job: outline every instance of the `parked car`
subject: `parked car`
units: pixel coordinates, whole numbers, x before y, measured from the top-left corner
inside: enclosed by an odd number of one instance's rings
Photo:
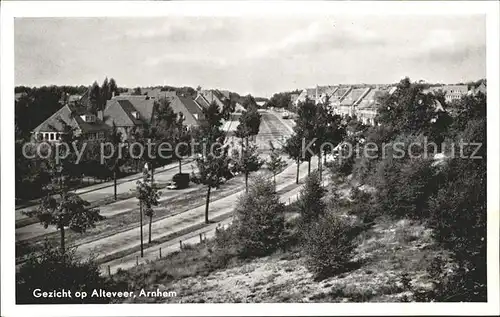
[[[190,179],[190,174],[186,173],[178,173],[173,176],[172,180],[167,187],[167,189],[183,189],[189,187]]]

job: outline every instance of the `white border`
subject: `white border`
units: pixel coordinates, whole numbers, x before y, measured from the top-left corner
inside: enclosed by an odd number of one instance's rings
[[[111,1],[69,2],[55,1],[49,2],[3,1],[1,11],[1,139],[1,174],[2,178],[1,195],[1,234],[2,270],[1,300],[2,316],[20,315],[25,316],[57,316],[72,315],[77,316],[100,315],[104,316],[135,315],[171,315],[175,316],[196,315],[214,315],[218,316],[239,315],[357,315],[361,314],[376,315],[412,315],[419,314],[448,315],[466,315],[485,314],[496,315],[500,312],[499,303],[499,206],[498,202],[499,184],[499,152],[499,72],[499,3],[495,1],[487,2],[360,2],[246,2],[223,2],[219,4],[211,2],[123,2]],[[96,305],[59,305],[55,306],[41,305],[14,305],[15,288],[14,245],[15,238],[14,221],[14,170],[14,105],[14,52],[13,25],[14,17],[59,17],[134,16],[138,17],[174,15],[183,16],[247,16],[320,15],[329,12],[340,14],[422,14],[426,15],[443,14],[487,14],[487,65],[488,95],[488,164],[488,303],[465,303],[449,304],[439,303],[381,304],[373,303],[353,304],[250,304],[243,306],[236,304],[171,304],[167,306],[158,304]]]

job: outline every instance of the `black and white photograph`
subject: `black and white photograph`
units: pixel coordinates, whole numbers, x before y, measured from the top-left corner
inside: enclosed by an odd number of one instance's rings
[[[2,315],[242,315],[422,314],[499,314],[499,119],[499,3],[495,1],[300,2],[134,1],[47,2],[11,1],[2,4],[1,200],[2,204]]]

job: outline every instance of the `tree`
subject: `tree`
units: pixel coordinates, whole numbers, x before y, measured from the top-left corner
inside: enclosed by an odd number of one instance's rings
[[[241,154],[232,155],[234,156],[236,164],[234,170],[245,173],[245,179],[246,191],[248,191],[248,176],[250,172],[257,171],[265,163],[259,159],[256,146],[249,144],[249,137],[253,136],[258,134],[261,120],[261,116],[258,112],[257,108],[250,103],[249,102],[247,110],[240,117],[236,132],[237,137],[241,138]],[[242,143],[244,139],[245,143]]]
[[[248,191],[248,182],[249,174],[258,170],[264,163],[264,161],[260,159],[257,150],[257,146],[248,144],[244,145],[241,141],[241,150],[239,153],[235,148],[232,156],[233,161],[235,164],[232,171],[244,173],[245,177],[245,187],[247,193]]]
[[[99,209],[90,207],[90,203],[84,200],[76,194],[64,191],[60,195],[60,199],[58,200],[50,194],[42,199],[38,208],[26,213],[29,216],[34,216],[38,218],[40,222],[46,228],[49,226],[55,226],[60,232],[60,240],[62,253],[65,251],[65,227],[75,232],[83,233],[90,228],[94,228],[96,222],[105,219],[99,213]]]
[[[96,80],[94,82],[91,87],[89,93],[89,98],[87,106],[87,110],[92,113],[96,114],[98,110],[101,110],[101,99],[102,101],[100,88]]]
[[[236,238],[238,242],[240,256],[246,257],[267,255],[281,246],[285,235],[284,206],[275,190],[274,185],[271,181],[262,177],[258,177],[253,183],[248,193],[241,197],[235,210],[235,224]]]
[[[119,92],[119,90],[115,80],[113,79],[115,78],[111,78],[109,82],[109,92],[112,97],[114,92],[116,96]]]
[[[217,148],[205,155],[196,159],[198,170],[198,174],[194,174],[192,178],[193,182],[203,184],[207,186],[207,191],[205,209],[205,223],[209,224],[209,208],[211,189],[214,188],[218,188],[224,181],[226,177],[230,174],[229,167],[229,161],[227,152],[227,148],[216,147]]]
[[[306,182],[300,193],[300,198],[298,203],[302,221],[306,225],[311,223],[317,220],[320,216],[324,214],[326,210],[326,204],[322,201],[326,191],[321,185],[318,173],[314,172],[308,177],[307,176]]]
[[[307,99],[303,102],[299,103],[296,122],[294,129],[294,133],[297,135],[301,142],[301,151],[300,159],[308,162],[308,175],[310,175],[311,169],[311,161],[312,155],[317,153],[313,152],[318,150],[318,146],[319,142],[316,141],[312,148],[313,154],[308,150],[302,149],[302,142],[306,145],[313,141],[317,136],[317,130],[318,108],[312,100]]]
[[[132,93],[132,95],[142,95],[142,92],[140,87],[136,87]]]
[[[280,108],[287,109],[291,106],[291,93],[275,93],[270,99],[268,103],[268,107]]]
[[[225,179],[232,176],[229,169],[228,147],[223,145],[225,140],[225,135],[221,129],[223,117],[222,113],[216,103],[212,102],[209,107],[203,110],[205,119],[198,130],[193,131],[193,137],[197,143],[203,146],[201,150],[197,150],[203,155],[196,157],[196,163],[198,168],[198,172],[193,174],[192,180],[196,183],[200,183],[207,186],[206,204],[205,213],[205,223],[209,223],[208,215],[211,190],[213,188],[217,188],[223,183]],[[210,153],[205,153],[207,148]]]
[[[103,82],[103,83],[101,87],[101,105],[100,110],[104,110],[107,100],[111,99],[111,93],[109,85],[108,78],[106,77]]]
[[[301,141],[299,137],[295,132],[292,136],[287,139],[285,144],[284,146],[284,150],[289,156],[291,158],[296,162],[296,184],[300,183],[299,182],[299,178],[301,159]]]
[[[142,216],[143,210],[145,215],[149,217],[149,232],[148,243],[151,244],[152,240],[151,235],[152,219],[154,215],[154,211],[152,207],[159,205],[159,196],[162,194],[157,189],[153,183],[149,171],[145,169],[143,175],[143,179],[137,181],[136,196],[139,200],[141,217],[140,216],[141,236],[141,257],[143,257],[143,245],[142,222]]]
[[[122,134],[118,131],[115,123],[113,122],[111,131],[106,137],[106,142],[112,145],[112,149],[105,148],[109,150],[107,151],[112,151],[110,156],[110,153],[102,153],[107,157],[112,156],[105,161],[107,168],[112,172],[114,184],[114,200],[117,200],[117,175],[120,170],[120,167],[125,163],[126,159],[123,155],[128,151],[121,151],[120,147],[122,143]]]
[[[277,148],[275,148],[272,142],[273,141],[269,141],[271,151],[269,159],[267,162],[267,167],[271,172],[273,175],[273,181],[276,187],[276,175],[281,172],[284,168],[286,168],[287,164],[281,157],[279,152]]]
[[[172,130],[172,137],[174,141],[176,151],[174,153],[174,157],[178,160],[179,168],[179,173],[182,173],[182,159],[190,155],[191,153],[191,147],[188,145],[191,143],[192,137],[187,128],[183,123],[185,119],[182,113],[179,113]]]

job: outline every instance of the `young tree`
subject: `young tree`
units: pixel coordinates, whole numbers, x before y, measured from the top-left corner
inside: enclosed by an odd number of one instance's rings
[[[183,123],[185,119],[181,112],[177,118],[171,131],[172,138],[175,145],[174,157],[178,160],[179,168],[179,173],[182,173],[182,162],[183,158],[188,157],[191,153],[191,148],[189,145],[192,139],[192,136],[185,125]]]
[[[211,190],[213,188],[217,188],[223,183],[225,178],[230,177],[228,150],[227,146],[224,146],[225,136],[221,129],[223,116],[217,104],[213,102],[203,111],[205,119],[198,130],[194,131],[193,136],[196,142],[202,145],[202,149],[200,151],[202,155],[196,158],[196,163],[198,168],[198,172],[193,174],[192,180],[196,183],[200,183],[207,186],[206,204],[205,213],[205,223],[209,223],[208,215]]]
[[[295,134],[298,136],[301,142],[301,160],[308,161],[308,175],[310,175],[311,169],[311,159],[313,155],[318,153],[313,152],[318,149],[318,145],[320,142],[316,141],[313,145],[311,149],[313,153],[306,149],[306,147],[302,148],[302,144],[309,145],[317,136],[318,128],[317,130],[318,122],[317,123],[318,115],[318,108],[314,102],[308,98],[304,102],[299,104],[297,113],[298,115],[294,129]]]
[[[279,152],[277,148],[275,148],[271,140],[269,142],[271,150],[269,161],[268,159],[267,163],[267,167],[271,172],[273,175],[273,180],[275,187],[276,185],[276,175],[281,172],[284,168],[286,168],[287,164],[281,157]]]
[[[106,142],[110,144],[112,148],[104,147],[107,152],[103,153],[106,157],[111,156],[110,158],[105,161],[106,166],[108,170],[112,172],[114,184],[114,200],[117,200],[117,175],[119,171],[121,166],[125,163],[126,159],[124,156],[128,151],[121,151],[120,146],[121,148],[122,142],[122,137],[121,133],[117,128],[114,121],[110,133],[106,137]]]
[[[95,227],[95,223],[105,218],[99,214],[99,209],[95,208],[90,208],[90,203],[84,200],[76,194],[65,191],[62,191],[59,200],[50,195],[42,199],[38,208],[26,213],[29,216],[34,216],[38,218],[40,222],[46,228],[49,226],[55,226],[60,232],[60,240],[62,253],[65,249],[65,229],[68,228],[74,232],[83,233],[88,229]]]
[[[209,208],[211,189],[213,188],[217,188],[223,183],[225,178],[230,174],[229,167],[228,149],[226,148],[217,147],[217,148],[203,156],[196,159],[198,170],[198,174],[194,174],[192,178],[193,182],[203,184],[207,186],[207,191],[205,209],[205,223],[209,224]]]
[[[264,163],[264,161],[260,159],[257,150],[257,146],[248,144],[244,146],[241,143],[241,151],[239,152],[235,148],[232,154],[232,158],[234,163],[233,170],[237,172],[242,172],[245,176],[245,187],[247,193],[248,191],[248,182],[249,174],[258,170]]]
[[[283,149],[288,155],[291,158],[296,162],[296,184],[299,184],[299,178],[301,159],[301,152],[302,154],[301,147],[301,141],[296,132],[292,136],[287,139]]]
[[[309,224],[316,220],[325,213],[326,208],[326,204],[322,201],[325,194],[325,189],[321,185],[318,173],[314,172],[306,179],[305,185],[301,190],[299,202],[299,207],[302,220],[304,224]]]
[[[136,196],[140,203],[140,211],[141,215],[140,219],[141,233],[141,257],[143,257],[142,222],[142,216],[143,210],[145,215],[149,217],[149,232],[148,243],[151,244],[151,235],[152,219],[154,215],[154,211],[152,207],[159,205],[159,198],[161,194],[152,182],[151,176],[148,170],[145,169],[142,181],[141,180],[137,181]]]
[[[275,190],[274,185],[271,181],[260,176],[253,182],[248,193],[241,197],[235,210],[235,229],[239,247],[240,256],[247,257],[268,255],[281,246],[285,235],[284,206]]]
[[[341,218],[337,215],[327,213],[311,224],[305,234],[305,250],[307,255],[306,262],[307,266],[314,274],[317,279],[322,279],[342,271],[348,264],[356,247],[355,239],[361,230],[359,226],[354,226],[348,221]]]

